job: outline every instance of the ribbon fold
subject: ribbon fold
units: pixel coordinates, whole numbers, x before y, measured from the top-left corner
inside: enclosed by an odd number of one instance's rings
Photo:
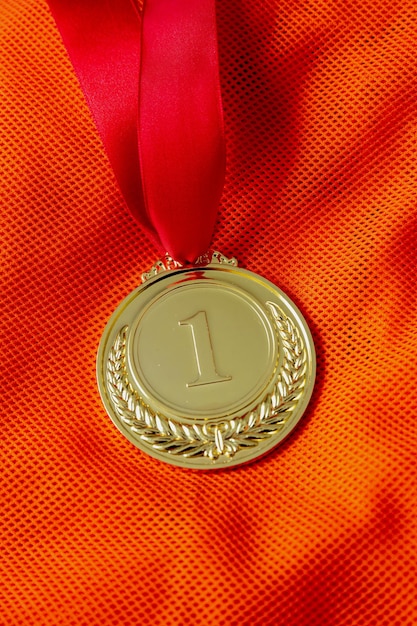
[[[124,198],[131,212],[161,249],[180,262],[192,262],[209,248],[224,182],[225,152],[217,47],[215,7],[213,0],[145,0],[141,13],[133,0],[47,0],[67,50]]]

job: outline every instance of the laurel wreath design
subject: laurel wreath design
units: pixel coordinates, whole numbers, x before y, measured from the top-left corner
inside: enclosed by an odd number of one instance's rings
[[[241,416],[222,423],[207,422],[202,425],[196,423],[189,425],[170,419],[154,411],[146,404],[130,382],[126,365],[126,340],[129,326],[124,326],[118,333],[109,354],[107,362],[106,380],[107,392],[117,417],[137,437],[157,451],[188,458],[205,457],[214,461],[222,455],[232,458],[238,451],[252,447],[282,431],[291,417],[305,386],[307,366],[306,349],[294,322],[270,301],[268,306],[280,337],[283,354],[282,364],[277,376],[273,388],[253,410]]]

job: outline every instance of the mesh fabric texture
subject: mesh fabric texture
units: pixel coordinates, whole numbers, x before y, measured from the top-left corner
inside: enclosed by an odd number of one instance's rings
[[[163,464],[138,451],[115,429],[101,404],[95,382],[96,349],[104,326],[117,304],[140,282],[140,276],[159,256],[125,207],[58,32],[44,0],[3,0],[0,6],[0,169],[1,173],[2,333],[1,353],[2,545],[0,623],[10,625],[165,625],[246,626],[260,625],[391,626],[416,624],[415,461],[416,425],[416,135],[417,131],[415,2],[406,0],[278,2],[218,1],[219,46],[228,153],[228,175],[212,246],[275,283],[292,297],[310,323],[318,353],[318,377],[311,405],[295,432],[285,443],[260,461],[232,470],[201,474]]]

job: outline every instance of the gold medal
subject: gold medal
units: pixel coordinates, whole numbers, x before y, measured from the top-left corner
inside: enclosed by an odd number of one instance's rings
[[[182,267],[166,270],[167,264],[160,261],[146,277],[145,281],[120,304],[109,321],[99,347],[97,370],[99,390],[108,414],[119,429],[134,445],[157,459],[184,467],[207,470],[232,466],[250,461],[267,452],[283,440],[293,429],[301,417],[311,396],[315,377],[315,352],[311,335],[303,316],[287,296],[269,281],[249,271],[238,268],[235,259],[230,260],[214,252],[207,264]]]
[[[302,315],[285,294],[267,280],[237,267],[236,262],[215,253],[199,258],[193,266],[181,266],[169,257],[156,264],[140,286],[120,304],[105,329],[98,353],[98,384],[104,405],[114,423],[133,444],[158,459],[188,468],[215,469],[248,462],[270,450],[290,433],[302,415],[311,396],[315,373],[315,357],[312,339]],[[169,2],[148,2],[139,12],[132,2],[89,3],[88,11],[76,11],[68,4],[51,0],[94,119],[128,207],[151,236],[155,244],[184,261],[193,261],[210,243],[225,179],[225,142],[217,48],[217,27],[214,2],[178,2],[174,13]],[[92,55],[87,42],[99,19],[108,37],[100,37]],[[74,24],[82,36],[73,38]]]

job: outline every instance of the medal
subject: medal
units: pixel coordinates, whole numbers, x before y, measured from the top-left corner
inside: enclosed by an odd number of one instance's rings
[[[121,42],[118,55],[104,56],[105,37],[91,44],[89,37],[70,38],[73,32],[89,28],[85,13],[49,0],[129,208],[161,248],[170,252],[143,276],[143,283],[118,306],[106,327],[98,350],[97,377],[102,402],[115,425],[134,445],[159,460],[194,469],[217,469],[248,462],[268,452],[291,432],[303,414],[311,396],[315,375],[315,353],[311,335],[301,312],[279,288],[217,252],[207,253],[224,180],[224,143],[217,56],[214,5],[212,0],[177,0],[174,14],[165,0],[147,0],[141,16],[130,1],[88,8],[91,25],[98,16],[106,25],[110,42]],[[105,69],[118,104],[124,102],[120,116],[128,130],[129,140],[102,110],[111,109],[112,99],[96,80],[104,57],[108,65]],[[119,92],[126,83],[129,87],[127,97]],[[67,28],[69,14],[76,29]],[[92,70],[91,55],[98,59]],[[135,80],[139,74],[139,99]]]
[[[270,282],[251,272],[238,268],[235,262],[215,252],[207,264],[165,271],[163,261],[145,279],[144,283],[122,302],[107,325],[99,349],[97,365],[98,384],[103,402],[114,423],[129,440],[148,454],[172,464],[199,469],[211,469],[244,463],[262,455],[282,440],[297,424],[311,396],[315,374],[315,354],[310,332],[301,314],[285,294]]]

